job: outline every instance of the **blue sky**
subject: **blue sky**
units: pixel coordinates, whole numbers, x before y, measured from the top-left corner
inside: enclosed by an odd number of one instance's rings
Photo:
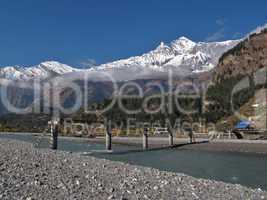
[[[83,63],[92,62],[99,64],[144,53],[156,47],[161,41],[169,42],[181,36],[186,36],[195,41],[221,40],[238,38],[267,22],[267,0],[261,0],[248,1],[242,0],[222,0],[218,1],[204,0],[15,0],[0,0],[0,66],[13,65],[33,65],[48,60],[56,60],[74,66],[82,66]]]

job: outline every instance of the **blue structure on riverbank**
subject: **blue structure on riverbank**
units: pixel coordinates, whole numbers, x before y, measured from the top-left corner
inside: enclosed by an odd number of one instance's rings
[[[251,122],[246,120],[243,120],[241,121],[233,128],[238,129],[247,129],[251,128]]]

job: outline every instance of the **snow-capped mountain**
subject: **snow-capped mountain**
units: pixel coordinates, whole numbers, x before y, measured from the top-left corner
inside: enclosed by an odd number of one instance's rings
[[[54,61],[47,61],[35,66],[29,67],[12,66],[6,67],[0,69],[0,78],[3,78],[13,80],[25,80],[25,81],[37,78],[40,79],[44,79],[49,78],[53,76],[66,74],[68,73],[75,72],[79,71],[79,69],[73,68],[67,65]]]
[[[216,66],[221,55],[228,50],[234,47],[241,40],[233,40],[221,42],[216,42],[208,43],[202,42],[196,43],[192,41],[185,37],[180,37],[180,38],[172,42],[168,45],[162,42],[156,49],[143,55],[117,61],[101,65],[93,69],[94,70],[121,69],[129,67],[142,67],[146,69],[150,69],[156,71],[165,71],[171,68],[178,73],[180,69],[182,72],[186,71],[189,73],[194,73],[208,71]]]
[[[236,45],[241,40],[233,40],[222,42],[213,42],[209,43],[201,42],[196,43],[185,37],[180,37],[179,39],[175,40],[168,45],[162,42],[160,44],[157,48],[140,56],[131,57],[127,59],[124,59],[94,67],[88,70],[83,70],[88,72],[95,71],[100,71],[109,72],[113,75],[120,77],[120,80],[132,78],[145,77],[152,76],[158,73],[166,72],[171,69],[177,74],[175,75],[186,76],[192,74],[211,70],[213,68],[217,65],[218,61],[222,54]],[[23,67],[15,66],[5,67],[0,69],[0,78],[3,78],[13,80],[31,80],[36,78],[41,79],[46,79],[55,76],[66,74],[73,72],[81,72],[81,69],[77,69],[55,61],[51,61],[47,62],[44,62],[36,66],[30,67]]]

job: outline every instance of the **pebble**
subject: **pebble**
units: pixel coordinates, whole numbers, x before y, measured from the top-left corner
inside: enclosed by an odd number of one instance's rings
[[[153,188],[154,190],[158,190],[160,188],[158,186],[154,186]]]
[[[115,199],[114,195],[112,195],[108,197],[108,200]]]

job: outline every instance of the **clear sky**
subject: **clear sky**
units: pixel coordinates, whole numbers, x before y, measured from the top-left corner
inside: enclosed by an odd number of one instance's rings
[[[195,41],[209,41],[239,38],[257,27],[267,22],[267,0],[261,0],[149,0],[0,0],[0,66],[13,65],[33,65],[48,60],[56,60],[74,66],[82,66],[82,63],[93,62],[99,64],[135,55],[139,55],[156,47],[162,41],[167,43],[181,36],[186,36]]]

